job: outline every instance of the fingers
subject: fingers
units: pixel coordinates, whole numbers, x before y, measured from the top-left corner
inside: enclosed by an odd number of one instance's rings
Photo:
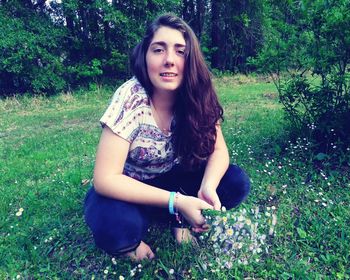
[[[201,203],[201,209],[214,209],[214,207],[205,201],[202,200]]]
[[[205,231],[206,230],[204,230],[201,228],[197,227],[193,227],[191,230],[196,233],[201,233]]]
[[[203,215],[202,215],[200,210],[207,209],[213,209],[213,206],[206,202],[202,200],[200,202],[199,208],[197,214],[196,222],[193,224],[194,228],[203,228],[204,225],[206,225],[206,221]]]
[[[221,209],[221,204],[220,200],[217,200],[216,202],[215,200],[214,207],[213,206],[214,210],[216,210],[220,211]]]
[[[198,198],[193,197],[189,196],[180,196],[180,198],[178,201],[178,208],[183,217],[195,228],[202,227],[202,225],[206,224],[206,222],[202,214],[201,215],[201,210],[206,209],[213,209],[213,206],[206,202]]]
[[[221,206],[221,202],[216,192],[214,193],[213,193],[211,202],[212,201],[211,205],[212,203],[214,210],[220,210]]]
[[[198,198],[208,203],[214,207],[209,209],[220,210],[221,208],[221,203],[219,198],[215,190],[211,190],[209,193],[208,191],[206,195],[201,191],[198,192]]]
[[[198,233],[200,233],[208,231],[210,228],[210,226],[209,225],[205,223],[205,224],[199,227],[192,227],[192,231]]]
[[[200,232],[207,231],[209,229],[209,225],[208,225],[206,220],[204,216],[200,213],[199,214],[198,219],[194,225],[193,223],[193,228],[195,232]],[[212,206],[210,204],[206,204],[209,205],[210,209],[212,209]]]

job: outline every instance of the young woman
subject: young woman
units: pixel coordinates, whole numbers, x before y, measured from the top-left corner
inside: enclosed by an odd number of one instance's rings
[[[172,224],[174,236],[178,242],[194,240],[190,230],[184,225],[189,225],[194,232],[204,232],[207,228],[206,222],[201,213],[203,209],[220,209],[222,205],[229,209],[238,205],[249,193],[249,179],[242,169],[234,165],[230,165],[228,152],[220,126],[223,113],[212,84],[211,77],[193,31],[182,19],[170,14],[166,14],[159,17],[150,25],[143,40],[135,47],[131,60],[134,77],[122,85],[115,93],[108,108],[100,120],[103,129],[97,152],[94,174],[94,187],[89,190],[85,200],[85,219],[92,232],[97,246],[112,255],[125,254],[137,260],[155,257],[152,249],[144,242],[150,220],[163,217]]]

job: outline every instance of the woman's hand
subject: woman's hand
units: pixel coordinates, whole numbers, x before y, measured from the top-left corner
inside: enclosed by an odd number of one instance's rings
[[[175,206],[178,210],[192,227],[196,229],[199,228],[207,229],[206,221],[202,214],[201,213],[203,209],[214,209],[211,205],[204,201],[198,198],[191,196],[187,196],[180,194],[178,194],[178,196],[176,200],[176,204]]]
[[[220,210],[221,208],[221,203],[219,198],[215,189],[208,187],[201,187],[199,191],[198,192],[198,198],[199,198],[205,201],[211,205],[213,206],[214,210]]]

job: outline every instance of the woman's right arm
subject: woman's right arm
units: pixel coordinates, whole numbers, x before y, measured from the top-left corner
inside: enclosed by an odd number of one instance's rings
[[[167,208],[170,196],[170,192],[141,182],[123,174],[124,165],[129,151],[130,143],[124,139],[113,133],[109,127],[105,126],[102,133],[97,151],[94,173],[94,185],[96,192],[102,195],[116,199],[139,204],[150,205]],[[197,198],[188,196],[181,196],[178,207],[191,225],[197,227],[204,224],[204,219],[200,212],[203,209],[211,208],[211,205]]]
[[[94,173],[94,185],[96,192],[108,197],[134,203],[145,204],[163,207],[168,204],[169,192],[158,188],[152,187],[123,174],[124,165],[129,151],[130,143],[124,139],[113,133],[109,127],[105,126],[102,133],[97,151]]]

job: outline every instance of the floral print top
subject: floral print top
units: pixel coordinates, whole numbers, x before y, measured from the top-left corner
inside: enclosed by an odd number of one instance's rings
[[[138,180],[145,180],[150,179],[170,170],[178,161],[175,156],[172,139],[172,132],[168,134],[164,134],[158,127],[153,116],[150,104],[150,100],[144,89],[135,77],[133,77],[118,88],[114,94],[108,107],[100,120],[102,127],[107,126],[117,135],[130,142],[130,146],[123,173],[126,175]],[[174,127],[174,123],[172,123],[172,131]]]

